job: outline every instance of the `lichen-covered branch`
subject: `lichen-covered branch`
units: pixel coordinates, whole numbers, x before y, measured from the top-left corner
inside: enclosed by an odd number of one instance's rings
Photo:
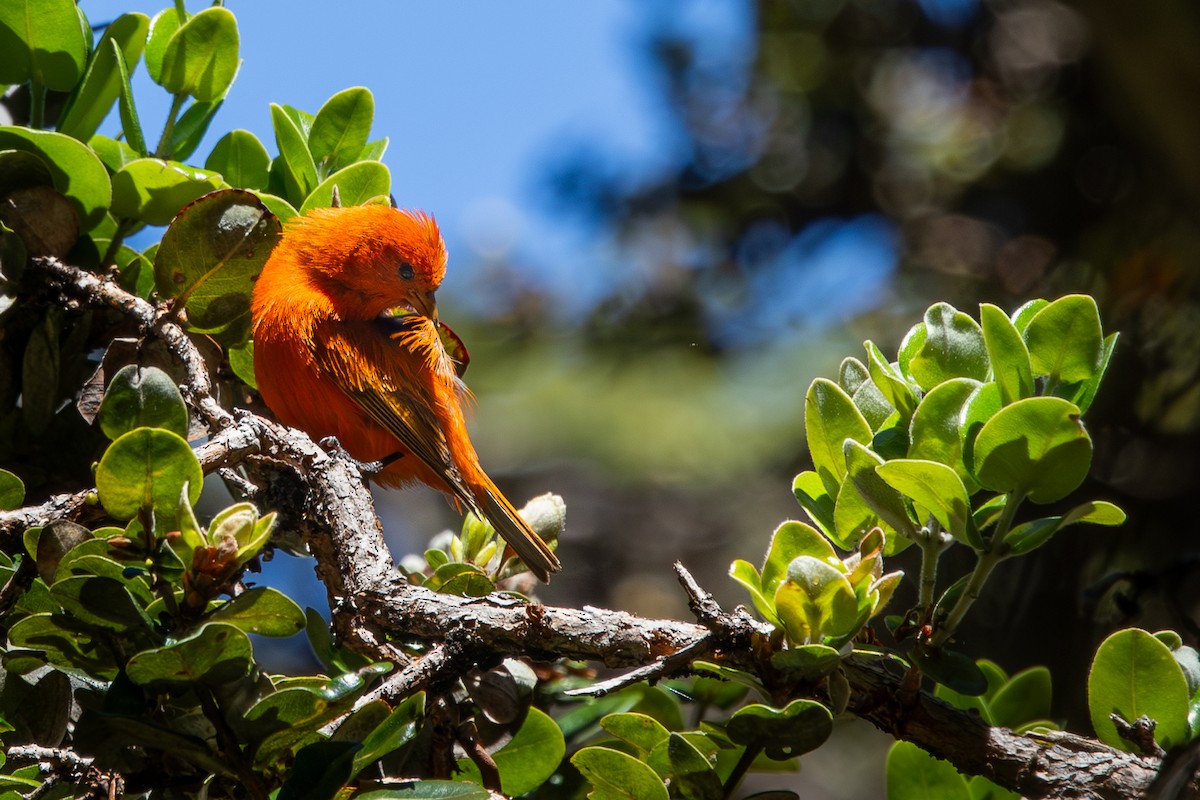
[[[509,657],[585,660],[632,672],[600,686],[607,691],[633,681],[684,673],[699,656],[757,674],[768,687],[787,685],[772,674],[770,629],[743,611],[726,612],[681,569],[680,576],[698,623],[644,618],[619,611],[549,607],[501,595],[478,598],[441,594],[410,585],[394,568],[370,494],[355,462],[325,451],[305,435],[258,416],[220,407],[204,359],[184,329],[168,312],[121,290],[116,284],[53,259],[37,259],[51,292],[68,304],[116,309],[135,321],[143,337],[158,337],[183,366],[186,396],[210,428],[210,437],[196,449],[205,471],[233,470],[261,508],[279,511],[283,529],[303,535],[327,591],[335,632],[341,643],[373,658],[403,662],[379,690],[393,700],[426,688],[449,684],[470,669]],[[959,711],[926,694],[902,691],[902,671],[888,660],[855,655],[842,662],[851,690],[849,710],[898,738],[911,741],[969,774],[979,774],[1028,797],[1129,798],[1140,796],[1154,780],[1159,760],[1117,751],[1094,740],[1063,733],[1022,735],[985,725],[977,716]],[[95,507],[86,492],[55,497],[39,505],[0,514],[0,529],[6,542],[18,541],[23,528],[61,518],[86,519]],[[416,639],[433,644],[425,659],[405,661],[389,641]],[[789,688],[794,694],[823,695],[820,684]]]

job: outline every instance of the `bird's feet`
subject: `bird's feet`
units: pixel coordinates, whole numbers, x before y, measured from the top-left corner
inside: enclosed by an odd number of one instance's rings
[[[343,447],[335,436],[328,436],[318,440],[318,445],[330,455],[348,461],[358,470],[364,479],[370,479],[383,470],[390,463],[389,459],[367,462],[357,460]]]

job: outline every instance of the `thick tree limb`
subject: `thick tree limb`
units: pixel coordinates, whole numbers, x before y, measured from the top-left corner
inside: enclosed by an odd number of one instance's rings
[[[52,259],[39,259],[53,291],[72,303],[115,308],[135,319],[145,335],[160,337],[185,367],[187,395],[214,432],[197,450],[206,471],[236,468],[255,492],[254,500],[265,509],[279,510],[284,530],[302,533],[316,561],[316,570],[327,589],[335,630],[341,642],[376,659],[399,660],[390,640],[423,640],[435,644],[425,658],[406,664],[379,689],[392,699],[452,682],[476,666],[487,666],[507,656],[588,660],[633,672],[608,684],[614,689],[631,680],[654,679],[686,671],[697,656],[757,674],[779,703],[794,696],[823,694],[821,685],[790,686],[770,668],[770,629],[744,612],[727,613],[682,570],[681,578],[699,623],[646,619],[618,611],[546,607],[500,595],[477,599],[441,594],[410,585],[394,568],[369,492],[353,461],[323,451],[306,436],[249,413],[232,414],[217,404],[204,362],[184,330],[164,311],[122,291],[114,284]],[[854,655],[843,662],[851,690],[849,710],[890,734],[915,743],[967,774],[979,774],[1029,797],[1128,798],[1140,796],[1153,781],[1160,760],[1117,751],[1097,741],[1064,733],[1022,735],[985,725],[977,716],[957,710],[926,694],[901,691],[902,670],[891,668],[885,659]],[[80,518],[90,509],[85,494],[56,496],[40,506],[0,514],[0,529],[10,541],[28,526],[64,517]]]

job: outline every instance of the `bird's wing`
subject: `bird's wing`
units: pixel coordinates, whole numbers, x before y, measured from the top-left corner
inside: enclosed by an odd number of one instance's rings
[[[446,400],[438,394],[436,382],[444,378],[436,372],[441,366],[428,360],[445,356],[426,350],[441,346],[433,333],[433,342],[426,341],[428,331],[384,320],[353,322],[342,321],[313,338],[313,355],[316,365],[375,422],[394,436],[408,451],[445,480],[450,490],[473,509],[477,507],[456,467],[436,410]]]

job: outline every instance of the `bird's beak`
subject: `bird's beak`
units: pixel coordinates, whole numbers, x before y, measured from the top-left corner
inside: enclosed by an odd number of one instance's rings
[[[438,311],[434,291],[412,294],[409,299],[413,306],[414,310],[435,322],[438,322]]]

